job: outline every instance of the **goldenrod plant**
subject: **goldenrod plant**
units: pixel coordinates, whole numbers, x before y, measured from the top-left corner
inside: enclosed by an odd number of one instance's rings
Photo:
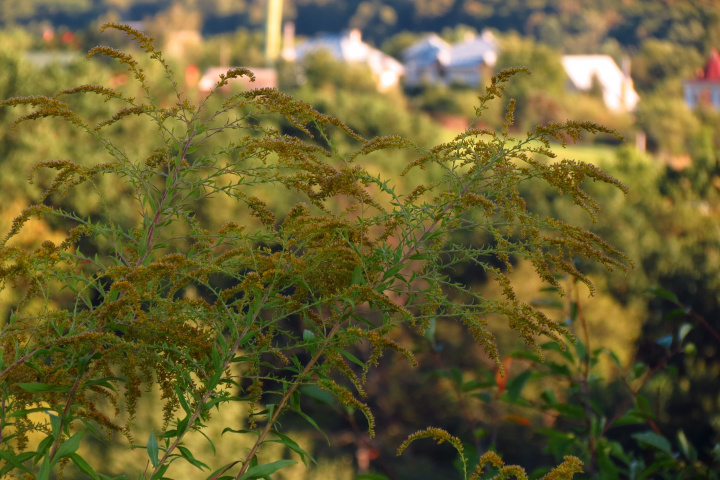
[[[149,58],[139,59],[110,47],[93,47],[88,57],[103,55],[123,65],[141,88],[142,98],[131,98],[120,90],[92,84],[61,90],[53,95],[10,98],[0,104],[22,110],[13,127],[48,117],[68,122],[104,148],[105,158],[43,159],[29,170],[29,178],[42,184],[45,192],[16,218],[0,242],[0,288],[16,292],[16,301],[0,329],[0,475],[43,480],[59,475],[70,462],[92,479],[109,478],[91,458],[77,453],[90,436],[102,439],[102,431],[124,433],[131,445],[147,449],[147,467],[139,466],[140,479],[173,478],[173,462],[181,459],[198,468],[198,477],[210,480],[266,478],[296,461],[281,458],[259,463],[259,453],[271,442],[285,445],[305,462],[311,457],[278,423],[283,416],[296,415],[319,427],[301,408],[302,386],[316,386],[365,415],[370,435],[378,428],[364,400],[363,377],[388,349],[403,353],[412,364],[413,354],[395,340],[394,331],[408,327],[422,334],[436,317],[458,320],[499,366],[501,358],[485,316],[499,313],[540,357],[540,337],[561,341],[569,331],[517,297],[507,275],[516,259],[530,260],[541,279],[559,289],[558,272],[592,285],[576,266],[578,258],[625,270],[630,260],[595,234],[553,218],[542,218],[527,210],[518,186],[524,182],[547,182],[594,218],[599,206],[583,191],[583,182],[593,179],[626,189],[621,183],[592,165],[555,157],[549,142],[575,140],[584,132],[614,133],[592,122],[552,123],[515,138],[512,101],[501,132],[473,126],[449,142],[428,150],[398,136],[364,139],[341,122],[275,89],[243,90],[222,98],[219,90],[235,77],[254,77],[248,69],[232,69],[222,76],[209,96],[195,104],[188,99],[152,39],[125,25],[104,25],[132,36]],[[225,431],[253,438],[247,450],[237,450],[235,461],[212,468],[185,445],[189,433],[202,432],[211,416],[237,407],[239,401],[247,406],[247,429]],[[366,157],[383,154],[383,162],[393,162],[397,148],[416,153],[403,173],[410,182],[416,169],[434,169],[441,174],[405,193],[364,167]],[[162,397],[162,428],[143,440],[133,437],[133,423],[142,393],[155,385]],[[487,298],[446,276],[447,269],[464,262],[501,284],[503,297]],[[63,241],[43,240],[36,249],[14,239],[39,217],[65,236]],[[111,117],[95,121],[90,114],[72,109],[75,95],[93,95],[118,107]],[[100,215],[84,216],[62,204],[64,194],[81,187],[103,207]],[[139,119],[148,123],[145,133],[154,140],[153,150],[142,155],[122,133],[122,124]],[[502,96],[506,83],[523,68],[500,71],[478,100],[476,125],[490,101]],[[122,211],[107,200],[97,179],[111,176],[134,204],[134,211]],[[143,64],[153,61],[163,69],[176,100],[168,102],[147,79]],[[452,234],[464,230],[484,231],[491,240],[483,246],[465,245]],[[233,215],[223,226],[212,226],[200,212],[221,212],[233,204]],[[357,148],[349,153],[333,147],[329,131],[353,139]],[[281,189],[293,195],[293,205],[283,210],[268,197]],[[299,135],[288,136],[264,120],[280,117],[294,126]],[[556,478],[570,478],[578,465],[558,467]],[[361,343],[371,346],[364,357],[353,348]],[[206,437],[212,448],[219,439]]]

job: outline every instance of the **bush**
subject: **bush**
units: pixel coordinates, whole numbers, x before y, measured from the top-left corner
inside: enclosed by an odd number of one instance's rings
[[[371,410],[362,402],[364,377],[386,350],[396,350],[413,361],[412,353],[394,340],[393,331],[409,327],[423,334],[439,316],[459,321],[500,367],[500,354],[483,318],[501,313],[521,338],[541,356],[540,336],[561,341],[568,329],[517,298],[506,274],[512,257],[529,260],[542,280],[561,290],[555,273],[563,273],[591,285],[573,261],[580,256],[611,268],[625,268],[629,260],[597,236],[559,220],[529,213],[518,191],[521,182],[547,182],[594,217],[599,207],[580,187],[585,178],[625,186],[592,165],[566,160],[550,163],[537,157],[553,157],[548,142],[608,130],[587,121],[547,125],[518,140],[510,136],[514,105],[511,101],[502,132],[470,130],[428,151],[396,135],[365,140],[340,121],[271,88],[235,93],[210,113],[184,99],[153,40],[126,26],[105,25],[129,34],[165,72],[176,97],[172,103],[156,95],[137,59],[109,47],[95,47],[89,56],[104,54],[124,64],[145,93],[141,101],[99,85],[84,85],[45,96],[14,97],[0,103],[24,110],[14,125],[50,116],[80,129],[107,151],[106,159],[43,160],[30,170],[31,181],[40,171],[58,171],[36,203],[19,214],[0,244],[0,285],[20,295],[0,333],[1,473],[47,479],[70,463],[94,479],[99,465],[76,453],[88,434],[100,440],[102,430],[123,432],[133,444],[133,422],[144,387],[158,386],[163,400],[162,427],[143,442],[148,464],[134,468],[141,478],[169,478],[171,464],[180,458],[216,479],[262,479],[295,462],[285,458],[261,463],[258,452],[272,443],[282,443],[307,464],[311,456],[281,430],[280,416],[295,415],[320,428],[300,407],[309,386],[321,389],[351,410],[363,413],[371,435],[376,427]],[[186,446],[190,432],[202,433],[214,411],[225,411],[238,403],[247,405],[246,429],[226,428],[223,433],[251,436],[253,442],[231,462],[210,467]],[[400,193],[390,180],[371,175],[362,167],[364,157],[383,154],[392,163],[392,148],[418,152],[403,173],[434,166],[444,172],[440,180]],[[502,298],[484,298],[464,284],[450,281],[443,271],[464,262],[471,263],[501,285]],[[356,141],[356,150],[347,153],[282,134],[261,122],[264,117],[281,115],[305,136],[329,140],[328,131],[341,131]],[[148,122],[154,148],[144,154],[133,151],[132,138],[118,143],[106,134],[136,116]],[[63,196],[79,185],[87,185],[105,209],[92,218],[58,206]],[[77,94],[96,95],[120,108],[109,118],[92,124],[71,106]],[[45,218],[65,239],[28,248],[13,241],[36,218]],[[113,208],[97,180],[111,176],[135,205],[133,213]],[[490,100],[502,96],[505,82],[518,70],[510,69],[495,75],[476,111],[479,117]],[[200,212],[222,212],[230,202],[246,215],[215,228]],[[454,231],[483,230],[493,239],[491,245],[474,246],[455,241]],[[281,211],[261,196],[284,189],[293,194],[294,206]],[[567,458],[549,478],[568,478],[580,468],[577,459]],[[474,477],[479,479],[484,462],[518,475],[519,467],[506,467],[490,452],[481,458]],[[233,69],[219,80],[216,90],[233,77],[253,75],[246,69]],[[433,428],[408,440],[428,436],[455,442],[448,434]],[[365,357],[354,349],[360,342],[370,346]],[[206,438],[213,449],[220,438]],[[449,300],[460,293],[464,303]]]

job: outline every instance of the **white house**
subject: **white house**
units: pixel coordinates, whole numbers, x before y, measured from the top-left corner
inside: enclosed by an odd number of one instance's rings
[[[342,62],[364,64],[370,68],[379,90],[386,90],[398,84],[400,78],[405,72],[404,66],[396,60],[362,41],[361,32],[357,28],[340,34],[322,34],[308,40],[296,46],[282,49],[284,58],[289,61],[302,61],[305,56],[311,53],[323,50],[327,51],[337,60]]]
[[[405,81],[407,86],[432,85],[449,85],[454,83],[475,87],[481,82],[485,68],[492,68],[496,64],[498,48],[496,39],[489,31],[485,31],[480,36],[470,35],[464,41],[454,44],[450,44],[435,34],[429,34],[403,52],[403,59],[405,63],[406,73]]]
[[[569,80],[570,88],[580,91],[590,91],[593,87],[593,81],[597,81],[602,92],[602,97],[605,104],[612,111],[621,112],[634,110],[640,98],[634,88],[632,80],[629,75],[629,68],[626,68],[626,72],[622,71],[611,57],[607,55],[566,55],[561,58],[562,63]]]
[[[710,57],[704,69],[700,70],[696,78],[692,80],[684,82],[685,98],[685,102],[690,108],[694,108],[700,105],[712,105],[715,109],[720,109],[720,55],[714,48],[711,52]]]

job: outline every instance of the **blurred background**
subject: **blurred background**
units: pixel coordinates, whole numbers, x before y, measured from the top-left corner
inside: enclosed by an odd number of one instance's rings
[[[669,441],[672,452],[683,450],[681,437],[696,450],[695,461],[714,465],[712,449],[720,442],[720,73],[720,2],[713,0],[63,0],[0,0],[0,97],[44,94],[86,83],[98,83],[142,95],[131,76],[117,64],[102,59],[85,60],[85,53],[99,43],[134,52],[132,41],[120,33],[99,34],[99,26],[108,22],[126,23],[154,37],[174,70],[182,93],[192,101],[201,101],[228,67],[248,67],[258,76],[255,84],[235,80],[213,102],[241,88],[276,87],[340,119],[365,137],[399,133],[426,148],[450,139],[472,124],[478,95],[495,71],[521,64],[533,70],[530,78],[521,74],[510,82],[506,97],[492,104],[475,125],[499,129],[510,97],[517,100],[515,132],[522,135],[537,124],[573,119],[594,121],[617,130],[625,140],[602,134],[556,150],[560,156],[597,164],[630,187],[629,195],[603,185],[586,185],[602,207],[597,224],[550,189],[531,184],[523,192],[530,210],[543,215],[553,215],[593,230],[632,258],[636,267],[625,274],[581,264],[597,286],[596,296],[570,283],[566,298],[545,290],[528,265],[518,261],[511,276],[519,295],[561,322],[587,326],[587,350],[604,349],[615,354],[593,364],[592,379],[555,370],[544,376],[522,349],[501,318],[487,319],[508,362],[509,378],[497,377],[496,368],[458,325],[440,320],[424,337],[398,331],[398,341],[412,346],[420,365],[413,370],[407,361],[389,354],[368,376],[368,402],[377,415],[377,437],[369,439],[361,416],[338,406],[321,392],[305,392],[316,400],[306,405],[331,440],[331,448],[321,434],[299,420],[287,418],[282,425],[319,459],[317,465],[278,472],[276,478],[368,479],[457,478],[452,449],[420,443],[398,458],[394,449],[413,431],[431,425],[445,428],[478,453],[495,447],[508,463],[520,463],[530,471],[554,464],[563,454],[594,455],[592,429],[648,464],[652,460],[635,434],[649,430]],[[0,108],[0,232],[6,232],[14,216],[39,196],[40,188],[25,181],[28,169],[37,161],[60,158],[97,163],[103,149],[64,124],[50,120],[10,130],[17,113]],[[612,429],[591,426],[581,412],[575,418],[557,404],[587,406],[572,397],[582,385],[589,385],[593,417],[609,422],[622,406],[640,411],[635,421],[615,422]],[[119,436],[93,446],[96,455],[116,474],[141,471],[145,463],[133,467],[127,441]],[[133,140],[127,147],[130,156],[154,148],[142,121],[130,119],[110,132]],[[493,296],[499,293],[483,274],[468,267],[447,274]],[[52,224],[37,220],[19,240],[29,247],[43,239],[62,236]],[[370,168],[394,177],[406,164],[408,154],[382,154]],[[88,200],[78,188],[61,201],[85,216],[96,216],[102,204]],[[112,115],[111,106],[89,97],[76,100],[75,107],[99,118]],[[139,433],[146,429],[159,400],[149,395],[138,418]],[[148,78],[171,100],[172,91],[159,68],[148,65]],[[197,213],[218,226],[237,213],[229,210]],[[6,318],[16,300],[8,290],[0,292],[0,318]],[[123,187],[107,184],[107,197],[123,209]],[[235,417],[217,418],[218,426],[242,425],[242,411]],[[464,242],[481,244],[490,240],[468,231]],[[289,204],[289,199],[273,198],[276,209]],[[293,127],[278,121],[278,128],[293,135]],[[354,146],[339,138],[341,150]],[[617,455],[611,462],[621,468]]]

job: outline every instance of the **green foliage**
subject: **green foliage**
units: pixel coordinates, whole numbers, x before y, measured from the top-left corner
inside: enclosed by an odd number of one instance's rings
[[[650,149],[663,150],[666,154],[675,155],[686,153],[690,137],[699,130],[700,123],[681,98],[669,99],[663,95],[648,96],[640,102],[637,111],[637,123],[639,127],[647,132]]]
[[[362,92],[373,92],[377,91],[377,87],[372,77],[372,74],[368,66],[362,65],[348,65],[335,59],[329,51],[325,50],[321,50],[310,54],[303,59],[303,70],[308,86],[315,88],[321,88],[325,86],[333,86],[348,89],[357,93]]]
[[[683,320],[671,335],[654,337],[654,342],[663,354],[650,365],[635,357],[626,367],[614,349],[598,345],[590,334],[584,306],[575,291],[562,303],[550,288],[535,304],[561,309],[568,314],[568,322],[576,336],[568,336],[564,344],[551,341],[543,344],[545,359],[532,352],[516,350],[505,362],[505,367],[516,366],[513,374],[497,372],[495,377],[486,370],[475,376],[455,366],[439,373],[450,380],[457,407],[463,409],[466,419],[463,438],[474,436],[479,455],[482,451],[477,442],[490,434],[492,442],[489,447],[490,454],[496,449],[497,432],[512,423],[531,427],[545,439],[535,441],[558,461],[571,457],[581,461],[590,478],[604,479],[683,478],[718,478],[717,467],[720,457],[720,444],[705,438],[693,445],[683,430],[670,430],[661,419],[661,384],[678,382],[678,370],[671,364],[679,358],[693,358],[696,354],[693,332],[699,330],[710,333],[716,342],[720,340],[720,335],[710,327],[707,321],[681,304],[674,293],[656,288],[653,293],[659,299],[672,302],[679,308],[666,318]],[[468,460],[463,441],[430,429],[413,435],[401,447],[401,451],[417,438],[430,437],[450,442],[459,453],[461,471]],[[478,421],[480,408],[474,408],[479,402],[495,412],[488,423]],[[532,474],[536,478],[549,470],[542,467]],[[492,431],[485,430],[478,425],[488,426]]]
[[[532,360],[531,369],[544,386],[538,407],[557,416],[553,427],[543,431],[547,438],[547,450],[557,458],[566,455],[577,455],[583,461],[589,473],[600,479],[627,478],[658,478],[669,479],[692,478],[718,478],[716,467],[720,445],[706,441],[703,446],[710,461],[699,461],[698,450],[690,444],[682,430],[675,432],[676,441],[663,434],[658,426],[658,407],[652,405],[653,382],[664,376],[677,383],[677,370],[669,365],[674,356],[693,356],[694,346],[688,339],[688,334],[696,328],[702,328],[686,321],[672,334],[655,339],[664,354],[651,366],[639,360],[631,363],[631,368],[624,368],[614,350],[606,347],[592,347],[581,304],[572,302],[570,320],[581,333],[573,348],[569,348],[564,354],[542,364],[522,353],[518,357]],[[605,358],[620,372],[614,383],[622,384],[623,394],[612,405],[604,406],[600,396],[609,383],[600,372],[600,366]],[[669,291],[657,289],[655,295],[678,303],[677,297]],[[614,433],[618,431],[627,432],[628,426],[634,426],[631,445],[627,433]],[[570,385],[560,391],[547,385]],[[546,344],[550,348],[555,348],[554,344]]]
[[[505,271],[512,269],[510,257],[529,260],[542,280],[561,290],[555,274],[561,272],[592,286],[573,261],[578,257],[623,270],[630,260],[595,234],[556,219],[531,213],[519,193],[519,185],[535,181],[551,185],[594,218],[599,207],[581,186],[586,178],[625,188],[621,183],[594,166],[568,160],[551,161],[550,140],[578,139],[582,132],[612,132],[591,122],[550,123],[518,139],[511,136],[514,103],[510,102],[502,132],[473,128],[429,150],[397,135],[366,140],[338,120],[274,89],[244,90],[224,99],[216,110],[206,110],[216,92],[196,106],[183,97],[167,63],[146,36],[124,25],[103,26],[129,34],[166,77],[165,87],[149,82],[148,69],[136,57],[108,47],[94,47],[89,56],[104,55],[122,64],[140,88],[135,98],[112,88],[88,84],[50,94],[10,98],[0,104],[21,110],[13,126],[20,131],[30,119],[58,122],[84,134],[102,153],[39,161],[29,172],[43,193],[15,219],[0,243],[0,286],[16,298],[0,332],[0,417],[2,474],[23,474],[43,480],[71,463],[94,479],[100,466],[76,453],[88,434],[100,440],[100,430],[122,432],[132,442],[133,421],[144,387],[158,386],[163,400],[162,425],[144,444],[148,465],[141,478],[171,478],[170,464],[180,459],[213,478],[261,479],[295,462],[284,458],[261,464],[260,451],[278,441],[306,461],[307,452],[280,430],[280,417],[296,415],[318,426],[301,408],[309,385],[329,394],[341,405],[364,414],[370,435],[376,422],[364,400],[364,378],[387,349],[414,359],[411,352],[393,339],[394,332],[409,327],[422,334],[439,316],[458,321],[499,366],[501,357],[485,316],[502,314],[519,337],[542,356],[541,338],[562,339],[569,331],[517,297]],[[254,443],[231,462],[214,470],[186,446],[189,433],[201,432],[212,415],[238,402],[247,405],[247,429],[225,431],[252,435]],[[403,171],[438,168],[443,175],[406,193],[363,167],[364,159],[396,149],[417,152]],[[444,274],[455,265],[470,262],[498,283],[503,296],[489,299]],[[37,218],[49,222],[62,238],[30,246],[18,240]],[[509,69],[494,77],[475,111],[478,118],[517,70]],[[150,126],[141,130],[154,142],[145,152],[123,135],[123,126],[139,121]],[[243,214],[219,227],[197,212],[224,210],[230,203]],[[81,189],[84,201],[102,205],[97,214],[88,215],[62,201]],[[476,247],[456,240],[460,231],[484,231],[493,242]],[[284,134],[262,120],[279,117],[317,144]],[[292,191],[293,205],[282,210],[265,197],[271,189]],[[329,132],[342,132],[354,150],[346,153],[334,146]],[[122,185],[122,202],[110,201],[103,182]],[[234,77],[253,75],[246,69],[232,69],[218,81],[216,91]],[[578,466],[561,464],[548,478],[569,478]],[[100,114],[88,110],[84,98],[103,99]],[[367,356],[350,352],[361,342],[370,346]],[[496,458],[482,457],[502,469]]]
[[[528,128],[536,124],[559,120],[562,116],[552,114],[559,110],[556,98],[564,92],[566,83],[566,78],[559,54],[548,47],[520,37],[516,35],[510,35],[501,39],[501,48],[495,69],[502,69],[518,65],[524,66],[532,70],[532,77],[518,76],[508,85],[507,98],[517,100],[519,107],[517,115],[522,122],[521,127]]]
[[[670,94],[679,96],[682,92],[681,82],[696,77],[697,69],[703,66],[703,59],[700,53],[695,49],[672,42],[654,39],[649,39],[643,43],[639,53],[634,56],[632,66],[632,76],[635,88],[642,94],[657,91],[666,92]]]

